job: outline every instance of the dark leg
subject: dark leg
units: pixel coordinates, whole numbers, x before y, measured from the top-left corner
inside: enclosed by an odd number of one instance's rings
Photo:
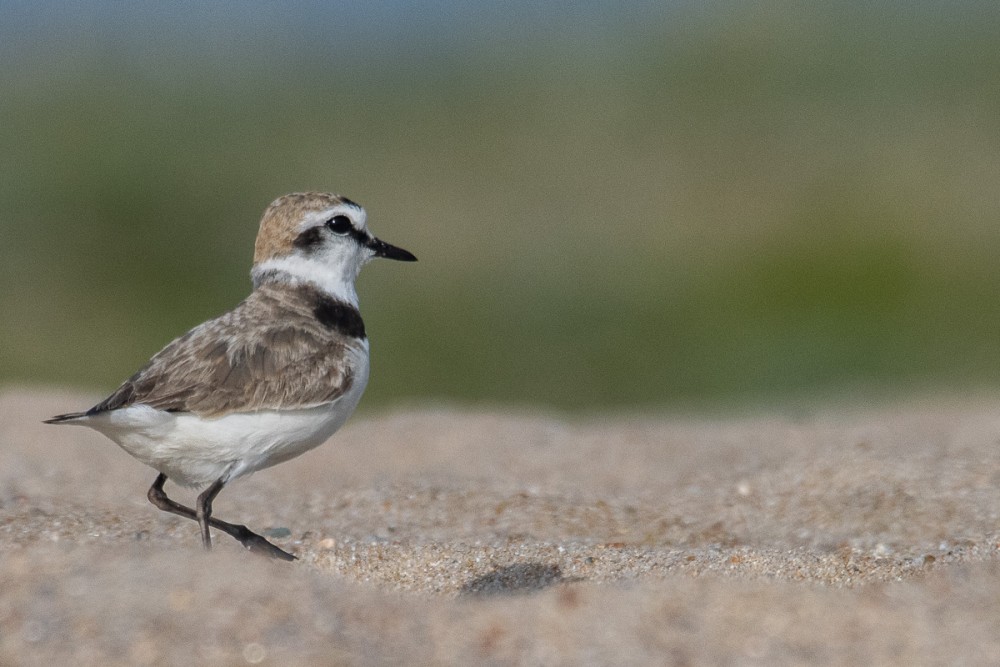
[[[212,510],[211,506],[214,499],[224,486],[224,481],[220,478],[198,496],[196,507],[196,518],[200,526],[204,549],[211,550],[211,538],[209,526]]]
[[[243,525],[232,524],[215,518],[211,516],[211,502],[221,489],[223,484],[217,482],[199,497],[198,502],[200,507],[209,492],[217,486],[219,487],[207,499],[208,511],[205,517],[205,523],[210,526],[221,530],[238,541],[251,552],[289,561],[297,559],[294,556],[275,546],[261,536],[254,533]],[[197,512],[168,498],[163,490],[163,486],[167,479],[166,475],[161,473],[151,487],[147,495],[148,498],[158,509],[201,522]],[[203,526],[203,544],[207,528]],[[210,540],[206,546],[210,546]]]

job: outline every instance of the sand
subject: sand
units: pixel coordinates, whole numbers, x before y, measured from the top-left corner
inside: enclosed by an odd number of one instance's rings
[[[9,389],[0,394],[0,664],[104,665],[275,664],[413,665],[996,664],[1000,656],[1000,398],[925,399],[890,408],[819,409],[811,414],[700,418],[649,414],[561,418],[522,410],[409,409],[358,416],[322,448],[227,487],[215,502],[215,515],[265,533],[300,559],[288,564],[255,556],[221,533],[212,552],[202,551],[195,523],[157,511],[144,497],[156,474],[86,428],[43,426],[43,417],[88,406],[99,396]],[[190,505],[196,493],[167,484],[168,494]]]

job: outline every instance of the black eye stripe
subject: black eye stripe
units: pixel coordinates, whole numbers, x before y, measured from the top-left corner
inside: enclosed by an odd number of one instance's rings
[[[321,226],[313,227],[301,233],[295,240],[296,247],[309,250],[321,243],[322,239],[320,231],[323,227],[340,236],[349,236],[362,246],[369,246],[373,239],[366,231],[356,228],[349,217],[341,213],[330,218]]]
[[[294,246],[302,250],[310,251],[315,247],[319,245],[322,241],[321,227],[316,226],[305,230],[298,235],[294,241]]]
[[[354,239],[358,243],[363,246],[368,244],[370,240],[368,234],[361,230],[356,229],[352,227],[350,234]]]

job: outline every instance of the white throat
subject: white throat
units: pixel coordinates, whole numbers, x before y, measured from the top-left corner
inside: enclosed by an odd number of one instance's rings
[[[341,264],[332,264],[296,254],[283,257],[266,260],[254,266],[251,272],[254,288],[258,288],[263,280],[278,272],[282,278],[287,277],[289,284],[307,283],[316,286],[331,297],[358,307],[358,298],[354,283],[357,275],[357,267]]]

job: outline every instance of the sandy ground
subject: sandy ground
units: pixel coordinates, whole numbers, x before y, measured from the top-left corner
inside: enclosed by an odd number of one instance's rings
[[[1000,646],[1000,400],[927,400],[892,409],[834,410],[793,418],[699,419],[652,415],[562,419],[519,412],[428,409],[358,417],[322,448],[226,488],[215,503],[216,516],[264,532],[300,559],[291,564],[255,557],[223,534],[210,554],[201,549],[195,523],[157,511],[144,497],[155,475],[101,436],[85,429],[41,425],[42,417],[89,406],[98,396],[8,390],[0,395],[0,664],[104,665],[281,664],[695,665],[700,664],[997,664]],[[167,484],[169,494],[190,505],[195,493]]]

